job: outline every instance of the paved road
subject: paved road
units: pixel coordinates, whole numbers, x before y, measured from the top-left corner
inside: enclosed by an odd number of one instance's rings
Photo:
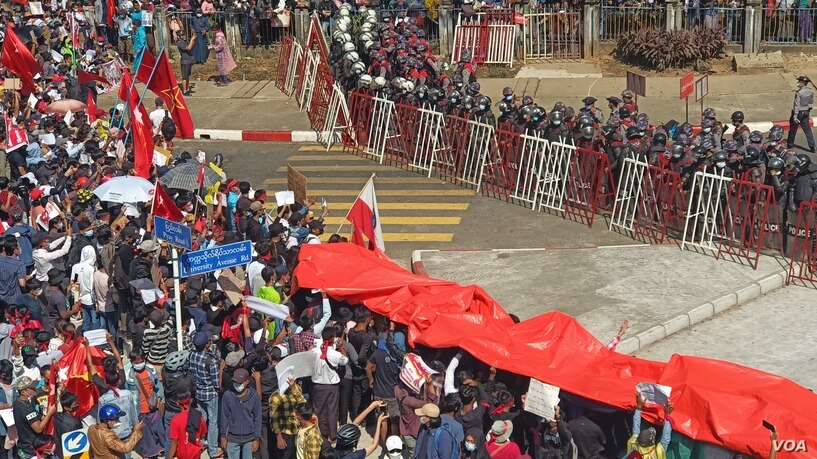
[[[257,142],[197,141],[178,142],[179,151],[187,150],[193,153],[200,148],[210,156],[221,152],[225,157],[225,166],[227,175],[249,181],[256,189],[263,188],[269,192],[286,189],[286,164],[290,164],[308,177],[308,194],[317,198],[326,198],[331,212],[328,219],[327,236],[338,230],[349,207],[370,175],[376,173],[375,183],[388,255],[407,267],[412,251],[418,249],[457,248],[509,248],[587,246],[626,244],[633,241],[621,235],[608,232],[603,218],[599,218],[592,229],[585,225],[478,194],[468,189],[334,150],[327,152],[321,146]],[[350,228],[347,223],[340,230],[346,236]]]

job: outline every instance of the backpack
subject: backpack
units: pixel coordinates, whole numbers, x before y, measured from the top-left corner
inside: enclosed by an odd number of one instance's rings
[[[169,115],[169,111],[165,110],[165,115],[161,122],[159,127],[161,133],[163,137],[166,141],[170,141],[176,136],[177,130],[176,126],[173,120]]]
[[[438,428],[436,429],[433,435],[434,447],[439,452],[440,439],[440,434],[442,430],[448,431],[451,437],[453,446],[452,449],[452,455],[450,459],[459,459],[459,445],[450,431],[450,428],[448,424],[443,424]],[[439,458],[442,459],[447,459],[445,458]]]

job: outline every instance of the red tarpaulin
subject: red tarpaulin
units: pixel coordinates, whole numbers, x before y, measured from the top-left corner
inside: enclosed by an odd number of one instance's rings
[[[668,363],[655,362],[610,351],[569,315],[552,311],[514,325],[503,308],[478,286],[461,286],[455,283],[411,274],[380,253],[350,244],[303,245],[295,273],[299,287],[324,289],[331,297],[364,304],[369,308],[409,327],[409,342],[435,347],[460,347],[487,364],[511,372],[535,378],[560,387],[566,391],[595,401],[626,410],[634,409],[634,391],[637,382],[655,382],[673,387],[672,398],[675,408],[672,415],[673,429],[696,440],[708,442],[741,452],[765,457],[769,450],[769,433],[761,426],[761,420],[767,420],[776,426],[781,439],[803,440],[817,448],[817,395],[785,378],[727,362],[697,357],[674,355]],[[784,457],[814,457],[812,453],[790,453]]]

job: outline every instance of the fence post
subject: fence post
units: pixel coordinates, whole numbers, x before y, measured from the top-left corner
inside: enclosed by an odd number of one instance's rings
[[[595,56],[600,40],[600,0],[587,0],[584,2],[583,17],[583,58]]]
[[[748,0],[745,9],[745,36],[743,46],[743,53],[755,53],[759,51],[759,47],[761,35],[763,18],[762,13],[762,5],[760,0]]]
[[[679,0],[665,0],[666,28],[667,31],[679,30],[682,28],[678,5],[680,4]]]
[[[171,34],[169,27],[169,16],[166,8],[158,8],[154,18],[154,36],[157,49],[165,48],[168,52],[169,57],[174,56],[169,51],[174,48],[174,38]]]
[[[295,39],[305,47],[310,46],[307,42],[310,23],[309,10],[301,8],[296,8],[294,11],[294,17],[292,18],[295,22],[294,27],[295,35]]]
[[[243,49],[242,48],[241,33],[239,23],[240,14],[235,13],[231,14],[223,14],[225,31],[225,38],[230,48],[234,53],[236,58],[241,58]]]
[[[444,61],[450,59],[453,42],[454,29],[453,12],[449,0],[443,0],[438,6],[439,47],[439,54]]]

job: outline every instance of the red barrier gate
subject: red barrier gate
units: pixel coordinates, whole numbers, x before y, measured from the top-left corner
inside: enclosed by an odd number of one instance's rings
[[[345,152],[361,156],[366,156],[362,149],[368,142],[368,132],[372,117],[373,103],[373,96],[359,90],[351,93],[349,100],[349,106],[350,118],[348,127],[345,134],[342,137]]]
[[[315,84],[308,115],[312,129],[316,131],[321,131],[325,128],[328,111],[332,95],[334,80],[330,67],[326,63],[321,62],[318,67],[318,72],[316,77]]]
[[[291,55],[294,49],[294,37],[287,33],[282,39],[280,53],[278,57],[277,70],[275,83],[278,88],[285,92],[285,85],[288,78],[288,68],[290,68],[291,62]]]
[[[577,148],[572,158],[568,180],[564,216],[583,222],[592,227],[597,210],[611,200],[614,193],[611,187],[612,179],[609,168],[609,161],[606,154],[586,149]]]
[[[791,253],[790,264],[787,279],[787,284],[797,280],[817,287],[817,202],[802,202],[799,207],[797,221]]]

